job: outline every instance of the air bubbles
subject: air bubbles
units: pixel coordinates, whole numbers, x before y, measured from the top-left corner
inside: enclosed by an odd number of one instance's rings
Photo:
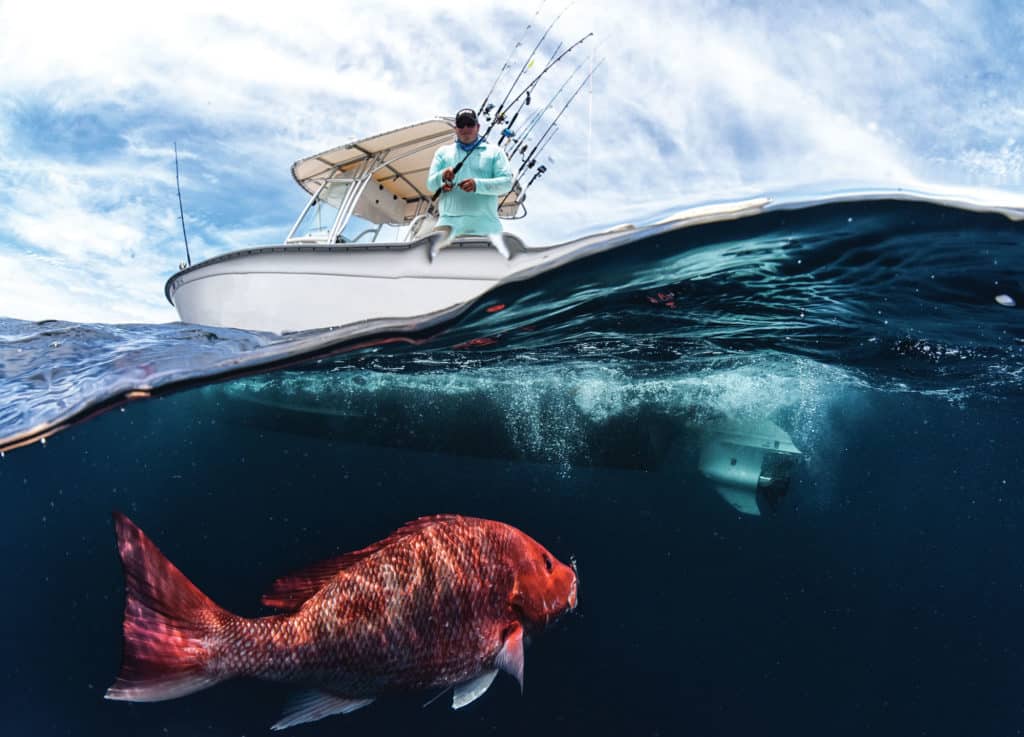
[[[1016,302],[1013,297],[1007,294],[1000,294],[995,297],[995,301],[1002,306],[1007,307],[1016,307]]]

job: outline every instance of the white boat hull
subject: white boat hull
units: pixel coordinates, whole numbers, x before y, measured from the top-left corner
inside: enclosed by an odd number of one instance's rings
[[[490,246],[443,251],[432,265],[428,260],[426,248],[402,246],[401,250],[306,248],[284,247],[241,252],[200,264],[171,278],[166,292],[184,322],[282,333],[351,324],[370,319],[407,319],[428,315],[477,298],[510,273],[510,262]]]
[[[761,199],[708,208],[697,208],[640,230],[628,226],[544,248],[527,249],[516,236],[505,235],[512,258],[507,259],[483,238],[460,239],[430,262],[427,242],[325,246],[283,246],[249,249],[208,260],[177,273],[168,280],[164,291],[184,322],[279,333],[352,325],[369,319],[417,323],[451,311],[474,300],[500,284],[530,278],[582,257],[610,249],[657,231],[665,231],[712,220],[735,218],[759,212],[768,201]]]

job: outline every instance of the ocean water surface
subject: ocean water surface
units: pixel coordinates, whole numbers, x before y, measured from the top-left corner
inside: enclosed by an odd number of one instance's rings
[[[288,696],[285,687],[239,679],[168,703],[132,704],[102,699],[120,666],[123,585],[110,514],[127,512],[195,584],[222,606],[246,617],[269,613],[258,601],[273,579],[319,560],[365,546],[419,515],[451,512],[497,519],[520,527],[561,558],[579,561],[580,608],[529,644],[523,692],[503,673],[482,698],[456,713],[444,698],[385,698],[362,710],[293,729],[294,735],[369,734],[477,735],[1018,734],[1024,731],[1024,482],[1024,224],[1005,213],[972,211],[938,203],[862,197],[839,202],[791,203],[754,216],[646,236],[530,281],[501,287],[446,321],[411,333],[275,336],[193,326],[109,326],[0,320],[0,485],[6,500],[1,537],[9,584],[2,731],[19,735],[267,735]],[[755,465],[763,488],[746,493],[746,514],[730,502],[722,480],[768,438],[783,441],[785,465]],[[711,468],[723,446],[726,469]]]

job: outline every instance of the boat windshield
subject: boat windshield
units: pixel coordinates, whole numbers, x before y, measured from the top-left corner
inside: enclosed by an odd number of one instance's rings
[[[311,201],[293,230],[288,240],[302,240],[324,242],[328,239],[339,213],[354,182],[350,179],[336,179],[327,181],[325,185]]]

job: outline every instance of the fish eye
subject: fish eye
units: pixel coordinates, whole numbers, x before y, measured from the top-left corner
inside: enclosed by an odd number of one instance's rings
[[[546,554],[542,556],[548,573],[552,573],[553,566],[551,558]]]

